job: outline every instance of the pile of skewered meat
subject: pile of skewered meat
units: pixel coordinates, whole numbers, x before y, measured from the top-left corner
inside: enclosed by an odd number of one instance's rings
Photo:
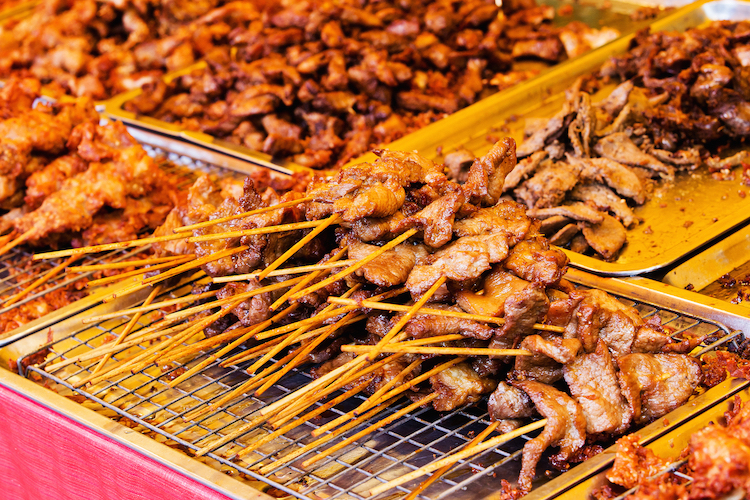
[[[676,172],[692,171],[705,164],[716,175],[729,176],[731,169],[748,161],[746,150],[719,160],[718,154],[739,147],[750,133],[750,88],[747,83],[750,72],[750,47],[745,43],[750,27],[748,23],[715,22],[707,27],[691,29],[683,34],[664,32],[652,34],[640,32],[625,55],[611,58],[602,68],[599,75],[578,81],[567,93],[563,108],[549,120],[528,120],[524,140],[518,150],[519,164],[505,181],[504,192],[526,205],[530,215],[543,219],[542,231],[555,245],[569,245],[572,250],[582,253],[592,250],[606,259],[614,259],[626,241],[626,230],[640,223],[631,207],[645,203],[653,180],[672,181]],[[613,81],[620,84],[600,100],[593,93]],[[471,154],[460,150],[445,161],[459,165]]]
[[[300,297],[293,321],[319,314],[328,299],[357,286],[352,298],[358,301],[404,286],[411,296],[407,306],[433,292],[425,307],[504,318],[500,325],[419,312],[404,324],[402,341],[457,334],[464,338],[439,342],[441,347],[522,348],[531,355],[512,357],[473,356],[437,374],[407,393],[416,400],[430,390],[438,395],[431,404],[440,412],[476,402],[489,393],[489,410],[493,419],[503,421],[503,429],[515,428],[523,419],[539,414],[548,420],[544,431],[525,445],[519,488],[529,491],[540,456],[550,446],[560,447],[556,460],[565,463],[590,440],[605,438],[664,415],[687,401],[701,381],[701,363],[686,354],[700,339],[673,340],[656,316],[645,322],[635,309],[624,305],[603,291],[577,289],[563,278],[568,258],[539,234],[539,222],[527,216],[523,205],[501,198],[505,177],[516,165],[515,141],[506,139],[499,141],[486,156],[473,160],[462,184],[451,180],[444,174],[444,167],[414,153],[379,150],[376,162],[345,167],[331,178],[312,181],[305,194],[313,199],[302,205],[244,217],[242,213],[274,203],[294,200],[299,194],[256,193],[250,181],[235,195],[222,199],[221,188],[202,178],[191,188],[186,205],[175,208],[158,234],[170,234],[175,227],[235,215],[241,217],[193,231],[197,236],[333,217],[339,222],[315,238],[288,262],[295,264],[324,263],[343,251],[350,259],[361,260],[408,230],[416,229],[412,236],[340,280]],[[258,235],[185,244],[183,240],[159,245],[161,253],[189,253],[201,257],[232,249],[243,250],[202,267],[211,276],[247,272],[267,265],[302,237],[294,232],[276,236]],[[321,377],[355,358],[342,344],[375,345],[397,324],[404,314],[361,309],[367,327],[342,327],[308,358],[320,365],[313,369],[314,376]],[[274,315],[269,306],[281,293],[268,292],[243,301],[205,333],[212,335],[258,324]],[[373,393],[400,374],[404,383],[445,358],[438,355],[406,355],[350,385],[370,381],[367,390]],[[263,286],[254,278],[219,286],[218,298],[227,298]],[[421,366],[405,375],[401,371],[417,360]],[[557,333],[542,330],[539,325],[557,329]]]
[[[253,2],[229,2],[213,0],[199,2],[183,1],[147,1],[98,2],[94,0],[43,0],[30,15],[0,29],[0,78],[14,74],[31,75],[47,84],[52,82],[69,94],[102,100],[161,78],[165,71],[172,71],[186,67],[215,50],[217,44],[227,44],[227,34],[234,28],[258,18],[259,14]]]
[[[595,30],[575,21],[560,29],[550,26],[555,10],[548,6],[534,6],[532,2],[504,2],[505,12],[489,0],[456,1],[376,2],[345,1],[334,4],[315,0],[283,6],[275,5],[227,34],[229,45],[218,48],[205,56],[208,66],[170,82],[154,81],[144,86],[142,94],[125,105],[127,110],[174,123],[313,168],[340,166],[377,145],[392,141],[447,114],[452,113],[499,89],[513,85],[533,75],[532,71],[512,71],[514,61],[531,57],[553,63],[601,45],[617,36],[615,29]]]
[[[739,396],[735,396],[733,408],[725,413],[726,424],[713,423],[691,436],[688,448],[683,453],[689,461],[677,470],[693,479],[690,483],[671,473],[660,474],[669,464],[651,451],[638,445],[638,436],[625,436],[618,441],[618,450],[613,468],[607,473],[607,477],[612,483],[629,489],[637,486],[638,490],[627,498],[634,500],[669,499],[677,500],[695,499],[747,498],[750,493],[750,404],[743,403]],[[616,497],[611,486],[605,486],[594,494],[600,500]]]
[[[50,103],[39,101],[41,83],[33,79],[10,79],[0,91],[0,134],[3,138],[0,148],[0,204],[7,212],[0,219],[0,232],[12,230],[24,236],[24,242],[36,245],[56,245],[60,242],[91,244],[132,239],[140,231],[153,228],[162,223],[177,200],[174,182],[127,132],[121,123],[111,123],[102,127],[91,100],[85,97]]]

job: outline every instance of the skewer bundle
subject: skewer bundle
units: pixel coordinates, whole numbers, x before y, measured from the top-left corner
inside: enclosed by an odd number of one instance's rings
[[[523,419],[538,414],[545,418],[506,434],[476,443],[403,479],[373,488],[375,494],[540,427],[545,429],[525,446],[520,488],[527,492],[543,449],[560,446],[558,458],[565,461],[583,446],[587,437],[622,432],[630,425],[663,415],[686,400],[699,382],[700,368],[691,357],[662,351],[688,350],[695,343],[675,344],[656,319],[649,322],[602,291],[579,291],[563,279],[568,259],[538,234],[538,222],[527,217],[522,206],[500,198],[505,175],[516,165],[514,141],[506,138],[460,172],[463,184],[444,174],[444,167],[413,153],[378,151],[377,162],[344,168],[329,179],[315,179],[304,193],[257,192],[248,180],[239,196],[222,197],[208,178],[200,178],[188,193],[186,204],[176,207],[153,237],[115,244],[120,248],[152,243],[158,255],[105,301],[143,289],[152,290],[144,305],[114,314],[137,315],[166,306],[186,306],[139,330],[128,325],[120,337],[80,356],[44,368],[52,372],[72,363],[97,362],[91,374],[76,384],[96,383],[173,362],[189,368],[168,383],[174,388],[212,364],[244,367],[250,378],[219,399],[190,411],[191,420],[210,413],[245,393],[263,394],[290,370],[315,361],[312,382],[252,414],[246,424],[197,450],[198,456],[217,449],[251,431],[259,439],[238,453],[239,458],[357,393],[367,396],[355,409],[313,431],[314,441],[258,466],[265,475],[305,455],[302,465],[307,468],[422,405],[444,412],[478,401],[490,392],[490,414],[502,430],[518,428]],[[189,276],[211,282],[189,297],[156,301],[156,287],[173,287],[176,279]],[[404,395],[414,403],[315,455],[308,454],[387,409]],[[40,254],[37,258],[71,256],[115,248],[109,245]],[[572,396],[552,386],[565,379]],[[114,317],[110,314],[88,319],[92,322]]]

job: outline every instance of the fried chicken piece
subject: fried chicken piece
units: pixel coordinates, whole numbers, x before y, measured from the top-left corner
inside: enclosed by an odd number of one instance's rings
[[[633,353],[617,358],[619,370],[618,377],[623,394],[627,400],[633,414],[633,418],[636,423],[643,423],[661,417],[686,402],[701,381],[701,372],[700,363],[694,358],[680,354],[657,354]]]
[[[576,359],[564,366],[564,377],[572,396],[576,398],[586,418],[588,434],[600,434],[604,433],[621,434],[629,427],[632,417],[630,409],[620,390],[613,360],[608,348],[603,342],[599,341],[596,349],[593,353],[578,355]]]
[[[607,479],[613,483],[629,489],[635,487],[645,479],[653,476],[662,470],[668,463],[655,455],[652,450],[639,445],[640,435],[630,434],[619,438],[616,444],[618,445],[613,467],[606,474]]]
[[[65,179],[69,178],[84,171],[88,168],[88,163],[76,155],[65,155],[57,158],[41,169],[31,174],[26,180],[27,189],[24,201],[28,208],[33,210],[39,207],[43,203],[44,199],[60,189]]]
[[[690,499],[717,498],[729,494],[738,489],[750,492],[750,443],[733,435],[731,424],[725,429],[716,425],[710,425],[691,436],[689,448],[689,464],[694,482],[690,485]]]
[[[464,362],[457,365],[450,367],[431,377],[430,381],[433,391],[438,393],[438,398],[433,401],[433,408],[438,411],[450,411],[459,407],[478,401],[482,395],[493,391],[497,384],[494,380],[481,377],[472,369],[469,363]]]
[[[554,458],[559,461],[565,461],[585,444],[585,437],[586,421],[582,409],[570,396],[548,385],[530,380],[509,382],[512,386],[523,390],[532,400],[538,413],[548,420],[544,429],[538,436],[525,444],[523,450],[522,469],[518,481],[520,489],[527,493],[531,488],[532,481],[535,475],[536,466],[544,450],[551,446],[556,446],[561,449]]]

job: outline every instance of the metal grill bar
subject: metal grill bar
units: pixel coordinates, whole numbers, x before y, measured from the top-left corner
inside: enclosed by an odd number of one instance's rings
[[[292,431],[255,450],[242,460],[237,459],[236,452],[270,430],[257,428],[206,455],[221,465],[231,467],[247,477],[262,481],[286,493],[305,500],[315,497],[362,500],[366,491],[380,483],[414,470],[464,444],[489,423],[488,413],[472,406],[441,414],[431,409],[419,409],[375,432],[322,461],[311,470],[304,470],[297,464],[320,450],[316,449],[264,476],[257,473],[257,466],[269,463],[277,453],[285,454],[310,442],[310,431],[348,411],[366,398],[357,396],[332,409],[321,421],[309,421]],[[263,396],[242,394],[220,408],[197,419],[184,419],[194,409],[212,403],[249,378],[244,370],[254,361],[223,368],[218,360],[175,388],[169,388],[167,381],[180,373],[183,367],[171,367],[165,371],[152,367],[135,374],[125,374],[115,380],[89,388],[74,389],[73,383],[90,372],[88,367],[74,366],[62,373],[51,374],[44,371],[44,366],[93,348],[126,324],[127,320],[110,320],[89,326],[51,345],[44,365],[27,367],[26,376],[51,380],[60,385],[59,390],[76,393],[188,449],[195,450],[247,423],[254,411],[278,400],[310,380],[310,374],[294,369]],[[500,478],[512,479],[524,443],[533,437],[528,435],[459,463],[449,475],[435,482],[420,495],[420,499],[429,500],[476,497],[482,488],[498,490]],[[736,342],[737,334],[730,335],[726,327],[673,311],[626,299],[619,300],[635,308],[646,319],[657,315],[677,340],[687,335],[709,335],[707,349]],[[148,327],[156,318],[154,312],[141,317],[139,328]],[[218,347],[187,363],[186,369],[217,351]],[[408,404],[402,402],[385,411],[380,419]],[[376,421],[372,419],[349,431],[354,433]],[[399,489],[408,492],[408,484]],[[318,401],[312,409],[325,403]],[[322,447],[335,443],[337,438]],[[472,492],[464,492],[471,485]]]

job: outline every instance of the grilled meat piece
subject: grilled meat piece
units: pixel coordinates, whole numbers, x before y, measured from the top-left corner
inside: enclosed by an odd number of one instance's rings
[[[516,165],[516,144],[512,138],[505,138],[495,143],[491,149],[485,156],[476,159],[470,168],[467,181],[464,187],[468,198],[475,202],[480,200],[487,205],[494,205],[499,199],[503,192],[503,186],[506,176]]]
[[[439,411],[448,411],[478,401],[482,395],[493,391],[497,384],[494,380],[481,377],[474,371],[468,363],[464,362],[446,369],[429,378],[433,391],[440,395],[433,402],[433,407]]]
[[[594,224],[584,223],[582,232],[588,244],[606,259],[610,259],[614,257],[625,244],[627,237],[626,231],[622,224],[615,218],[607,214],[603,214],[603,220],[599,223]]]
[[[563,216],[569,219],[593,223],[598,223],[602,221],[603,217],[601,213],[587,205],[582,203],[575,203],[568,205],[561,205],[556,207],[532,209],[527,212],[529,216],[544,219],[555,216]],[[575,189],[579,189],[577,185]]]
[[[529,156],[520,160],[512,170],[508,174],[503,185],[503,191],[505,192],[515,188],[534,172],[535,172],[541,163],[548,155],[546,151],[538,151],[533,153]]]
[[[507,269],[523,279],[547,285],[553,285],[559,282],[565,271],[568,260],[562,251],[550,248],[548,241],[541,237],[534,237],[521,242],[512,248],[504,264]]]
[[[617,359],[619,370],[618,377],[623,394],[627,400],[633,414],[633,418],[636,423],[647,422],[665,415],[687,401],[701,381],[700,363],[694,358],[680,354],[656,354],[634,353],[622,356]]]
[[[624,165],[608,158],[577,158],[568,154],[568,161],[573,164],[577,164],[581,166],[580,174],[582,178],[587,180],[606,184],[622,196],[633,199],[637,204],[643,204],[645,201],[645,194],[643,186],[639,178],[634,172]]]
[[[545,208],[558,205],[564,200],[567,193],[578,183],[580,175],[580,168],[564,162],[548,163],[537,170],[537,173],[514,190],[515,197],[523,202],[529,209],[536,208]]]
[[[401,244],[390,250],[385,252],[358,270],[356,274],[363,277],[368,281],[379,286],[389,287],[404,283],[416,262],[416,257],[409,244]],[[348,259],[361,260],[379,248],[353,239],[348,244]]]
[[[531,417],[535,414],[533,402],[525,392],[518,388],[501,381],[495,390],[490,396],[488,402],[488,411],[490,416],[493,421]]]
[[[534,354],[530,356],[517,356],[513,373],[516,378],[523,380],[535,380],[542,383],[551,384],[563,378],[563,365],[573,361],[581,349],[581,343],[576,339],[566,339],[553,335],[548,335],[544,337],[540,335],[529,335],[521,341],[519,348],[528,350]]]
[[[623,225],[628,228],[635,226],[639,221],[624,199],[620,198],[613,192],[607,188],[599,184],[579,184],[571,191],[571,197],[594,205],[599,210],[612,212]],[[603,222],[601,221],[586,221],[591,223]]]
[[[639,167],[646,168],[653,171],[666,180],[672,180],[674,177],[674,168],[661,162],[654,157],[645,153],[634,144],[627,134],[620,132],[607,135],[598,141],[595,147],[596,152],[601,156],[624,164]]]
[[[562,109],[547,121],[545,125],[538,129],[519,146],[516,153],[518,158],[523,158],[543,149],[546,144],[555,136],[561,132],[567,125],[569,117],[573,111],[570,104],[567,100]]]
[[[527,216],[523,206],[515,202],[502,199],[493,206],[488,208],[481,208],[467,217],[456,221],[453,226],[454,233],[458,236],[474,236],[502,231],[508,235],[510,247],[526,238],[533,226],[532,220]]]
[[[503,314],[506,300],[516,294],[523,293],[530,283],[508,272],[500,266],[495,266],[491,272],[485,278],[482,287],[482,294],[476,293],[471,290],[462,290],[456,293],[456,301],[459,306],[468,313],[492,316],[499,316]]]
[[[586,421],[581,407],[568,395],[548,385],[530,380],[524,381],[512,381],[511,385],[524,391],[533,401],[538,413],[548,420],[544,429],[537,437],[525,443],[523,450],[522,469],[519,479],[519,486],[522,491],[528,492],[531,488],[532,481],[535,475],[536,466],[544,450],[551,446],[556,446],[561,449],[555,457],[559,461],[565,461],[585,444]]]
[[[485,324],[474,321],[458,318],[421,314],[417,314],[409,321],[404,329],[406,334],[416,339],[420,338],[438,336],[452,334],[461,334],[465,336],[485,340],[490,339],[494,333],[494,329]],[[439,305],[434,308],[438,309],[458,312],[462,312],[460,308],[455,306],[447,306]]]
[[[266,320],[270,317],[270,306],[273,300],[270,293],[266,292],[248,298],[232,308],[232,312],[239,320],[243,326],[249,326],[254,325]],[[252,278],[246,282],[230,282],[217,292],[217,299],[226,299],[261,288],[261,286],[256,279]],[[229,307],[230,304],[223,307]]]
[[[571,362],[564,366],[564,377],[572,395],[580,405],[586,418],[588,434],[600,434],[604,433],[617,434],[623,433],[629,426],[632,418],[630,409],[620,390],[613,360],[607,347],[603,342],[599,341],[595,352],[581,355]]]

